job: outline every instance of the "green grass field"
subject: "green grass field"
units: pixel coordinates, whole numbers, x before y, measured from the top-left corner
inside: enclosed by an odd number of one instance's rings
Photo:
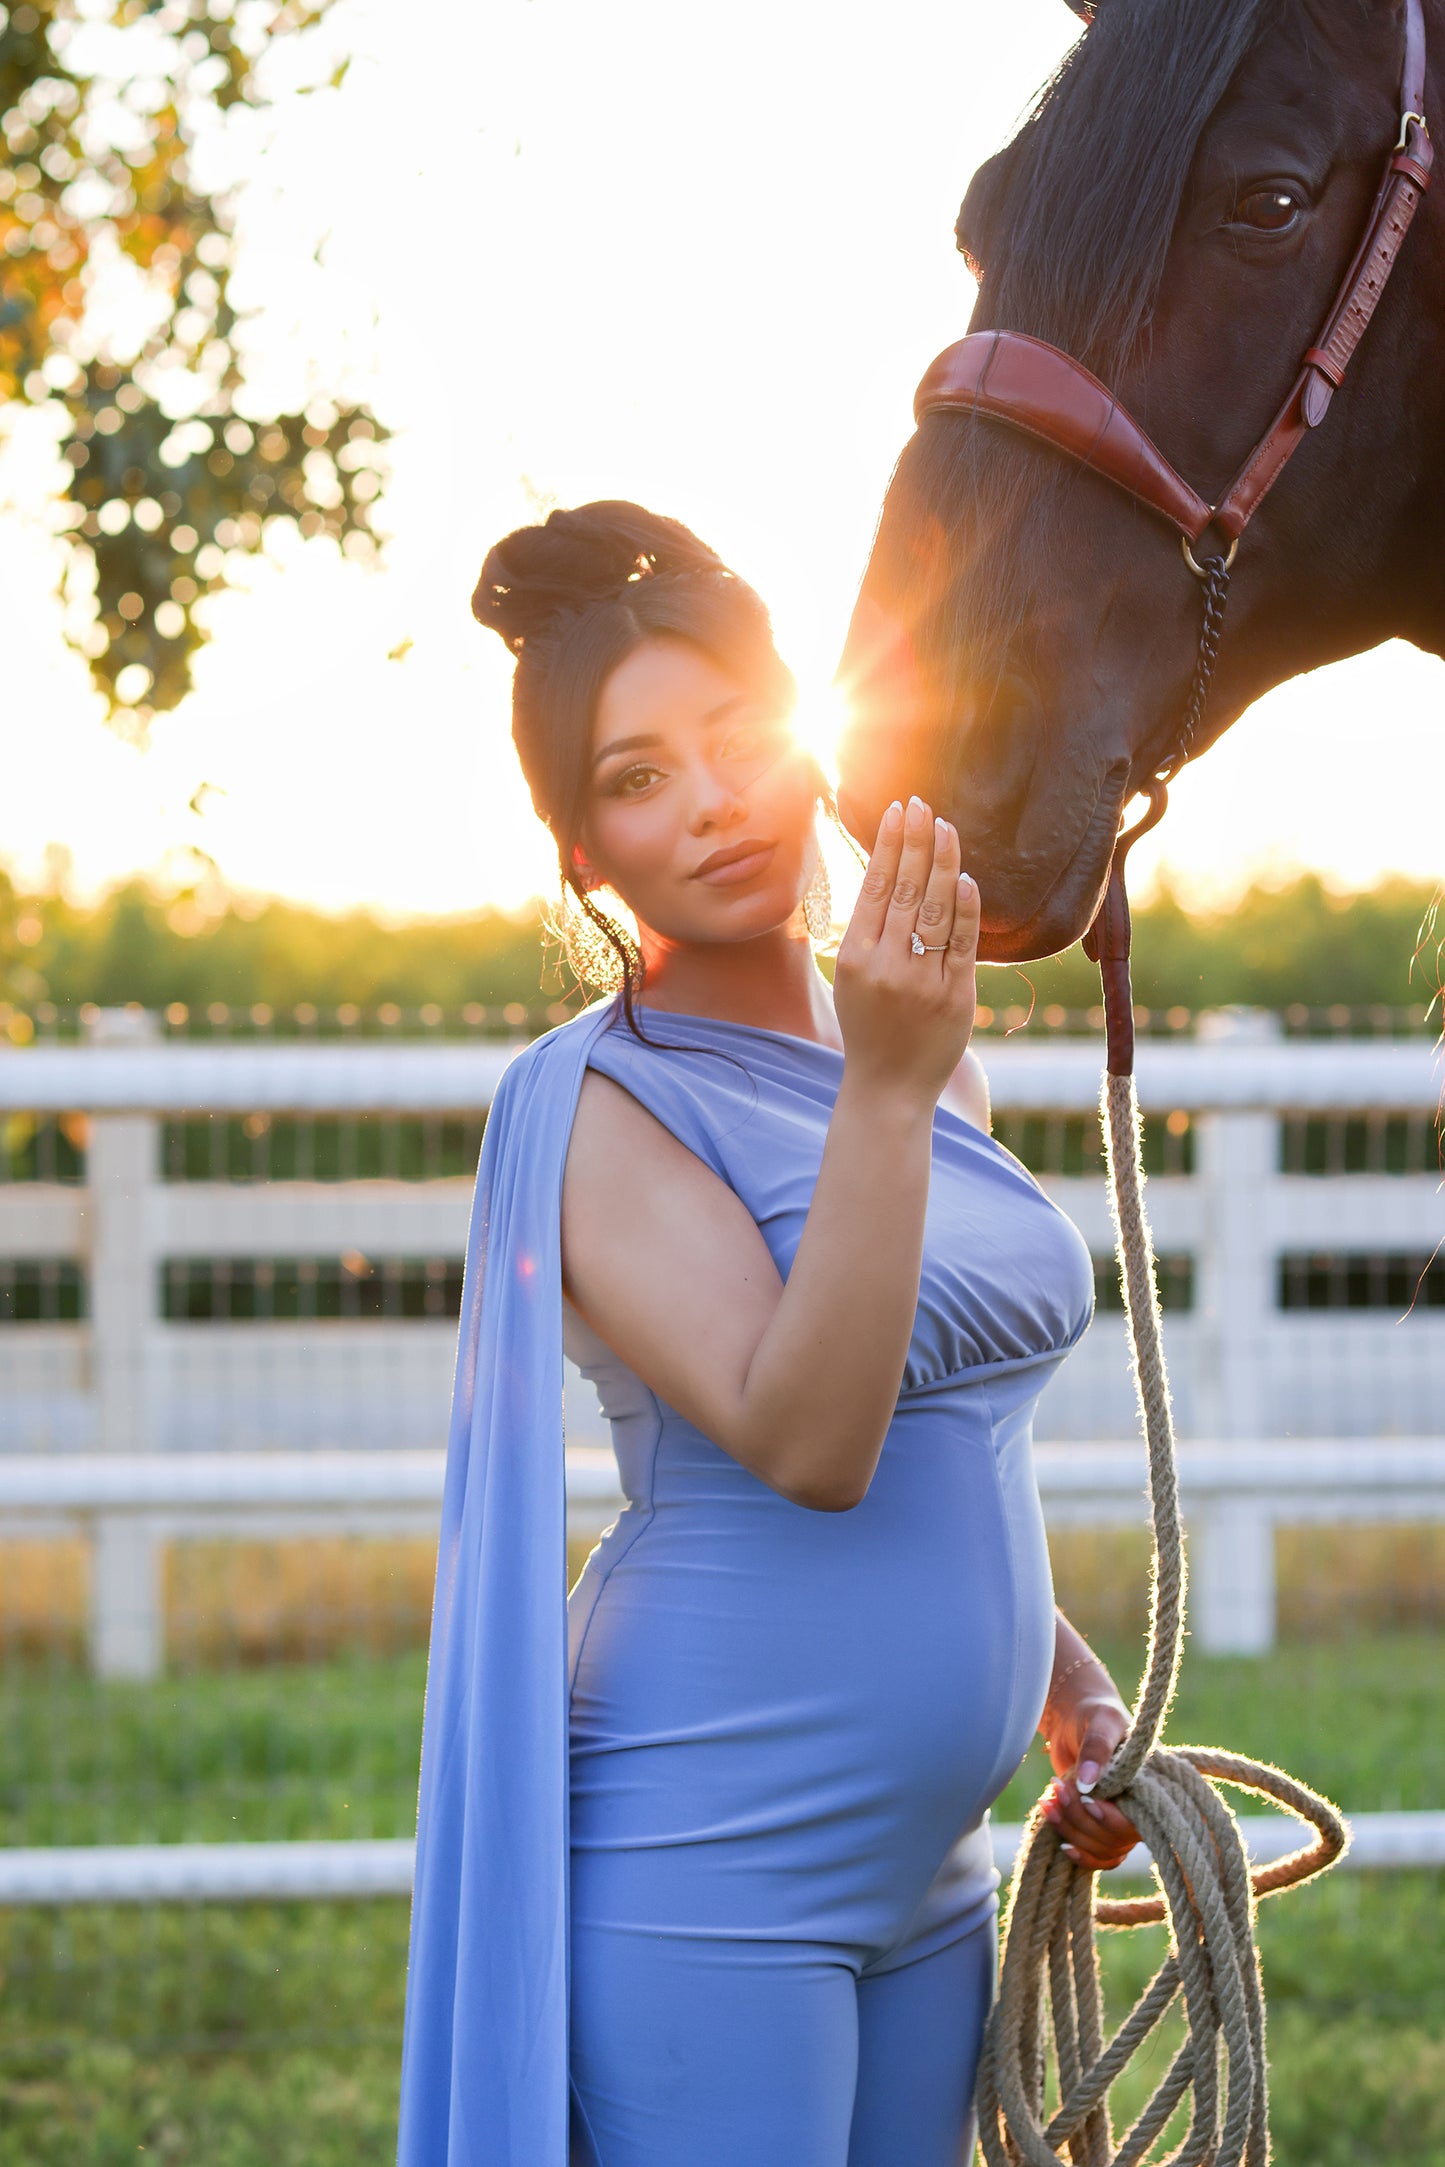
[[[214,2167],[361,2167],[392,2159],[407,1907],[393,1902],[8,1913],[0,1923],[0,2167],[102,2167],[145,2159]],[[177,1677],[151,1687],[99,1687],[70,1669],[13,1671],[0,1689],[0,1838],[9,1843],[407,1834],[413,1819],[422,1658],[408,1656]],[[1273,2127],[1281,2167],[1445,2167],[1445,1875],[1334,1876],[1261,1907],[1261,1935],[1270,2001]],[[1438,1642],[1399,1633],[1356,1642],[1285,1643],[1266,1663],[1191,1657],[1170,1736],[1265,1754],[1355,1809],[1438,1806],[1445,1797],[1445,1748],[1438,1719]],[[1110,1993],[1127,1993],[1159,1959],[1160,1933],[1106,1939]],[[1022,1772],[998,1810],[1016,1818],[1042,1783],[1042,1759]],[[1129,1681],[1134,1651],[1122,1649],[1118,1675]]]

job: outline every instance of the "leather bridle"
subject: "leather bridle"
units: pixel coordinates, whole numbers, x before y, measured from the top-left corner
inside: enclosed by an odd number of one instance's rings
[[[1307,349],[1284,403],[1219,500],[1211,505],[1183,478],[1109,389],[1076,359],[1044,341],[1008,329],[971,333],[942,352],[927,370],[914,397],[915,420],[938,411],[964,412],[1000,421],[1041,440],[1131,495],[1178,531],[1185,563],[1204,587],[1204,614],[1195,668],[1178,746],[1143,788],[1151,810],[1118,840],[1108,892],[1085,944],[1104,970],[1112,1074],[1132,1067],[1132,1005],[1127,988],[1128,916],[1122,862],[1130,844],[1163,816],[1168,783],[1190,756],[1206,706],[1231,572],[1244,529],[1296,449],[1323,421],[1381,298],[1430,178],[1433,150],[1424,111],[1426,35],[1422,0],[1407,0],[1398,137],[1389,152],[1362,236],[1315,342]],[[1212,553],[1201,548],[1211,528],[1227,546]]]

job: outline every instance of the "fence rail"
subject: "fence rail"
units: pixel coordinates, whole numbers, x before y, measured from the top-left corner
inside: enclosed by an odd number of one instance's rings
[[[408,1838],[323,1841],[275,1841],[18,1848],[0,1852],[0,1907],[365,1899],[412,1894],[415,1844]],[[1445,1812],[1361,1813],[1350,1817],[1351,1842],[1340,1865],[1359,1872],[1445,1867]],[[1300,1846],[1300,1825],[1281,1815],[1241,1815],[1240,1829],[1253,1864],[1272,1863]],[[1022,1836],[1022,1823],[991,1823],[994,1864],[1003,1876],[1010,1874]],[[1140,1844],[1106,1878],[1114,1882],[1134,1882],[1149,1876],[1152,1862]]]
[[[0,1049],[0,1110],[154,1114],[183,1111],[474,1111],[488,1104],[501,1073],[526,1040],[407,1042],[266,1040],[207,1042],[150,1039],[147,1011],[102,1011],[90,1042]],[[1137,1051],[1138,1096],[1146,1110],[1194,1106],[1224,1111],[1359,1108],[1406,1111],[1437,1107],[1444,1081],[1439,1051],[1429,1039],[1304,1039],[1284,1037],[1269,1012],[1221,1011],[1198,1018],[1199,1037],[1140,1040]],[[1099,1099],[1101,1044],[1093,1038],[1026,1038],[1021,1034],[982,1045],[996,1104],[1021,1109],[1092,1111]]]
[[[445,1456],[437,1451],[410,1452],[20,1456],[0,1457],[0,1535],[35,1539],[78,1535],[92,1545],[89,1640],[93,1667],[100,1677],[158,1676],[163,1663],[162,1545],[179,1537],[281,1538],[308,1535],[435,1535]],[[1284,1525],[1445,1520],[1445,1437],[1406,1440],[1300,1440],[1186,1444],[1180,1451],[1181,1491],[1191,1542],[1190,1620],[1195,1644],[1205,1653],[1263,1653],[1275,1640],[1275,1531]],[[1040,1445],[1035,1459],[1046,1518],[1052,1529],[1139,1525],[1147,1519],[1146,1472],[1142,1446],[1099,1442]],[[569,1533],[594,1536],[624,1503],[609,1447],[572,1445],[566,1455]]]

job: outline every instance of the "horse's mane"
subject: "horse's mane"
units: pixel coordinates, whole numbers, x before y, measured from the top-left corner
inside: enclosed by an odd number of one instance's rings
[[[1008,146],[977,174],[957,223],[959,243],[980,275],[990,320],[1061,346],[1107,379],[1147,330],[1189,171],[1202,131],[1243,59],[1282,13],[1282,0],[1103,0],[1096,21],[1074,45]]]
[[[1009,144],[975,176],[958,221],[959,244],[979,274],[986,322],[1046,339],[1083,361],[1108,383],[1145,343],[1186,181],[1201,135],[1240,63],[1280,18],[1287,0],[1102,0],[1097,19],[1077,41]],[[994,421],[928,415],[899,463],[880,527],[875,562],[911,622],[919,654],[947,713],[958,714],[964,697],[985,698],[1006,646],[1021,656],[1036,612],[1035,566],[1081,469]],[[946,592],[925,594],[918,551],[931,541],[954,573]]]

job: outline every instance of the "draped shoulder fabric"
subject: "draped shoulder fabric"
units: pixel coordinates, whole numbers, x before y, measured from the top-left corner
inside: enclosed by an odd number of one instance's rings
[[[505,1070],[486,1124],[468,1237],[427,1680],[401,2090],[398,2167],[565,2167],[568,2144],[568,1716],[560,1200],[564,1162],[589,1047],[617,1010],[607,1001],[532,1043]]]

